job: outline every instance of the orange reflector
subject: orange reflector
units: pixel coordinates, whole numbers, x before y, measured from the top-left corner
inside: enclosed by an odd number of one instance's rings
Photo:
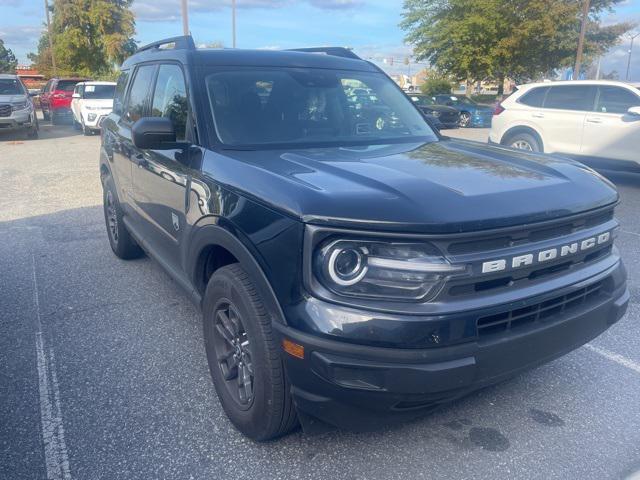
[[[282,344],[284,351],[291,355],[300,359],[304,359],[304,347],[287,339],[283,339]]]

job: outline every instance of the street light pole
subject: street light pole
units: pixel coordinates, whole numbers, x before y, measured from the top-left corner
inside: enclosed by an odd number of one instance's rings
[[[183,35],[188,36],[189,32],[188,11],[187,0],[181,0],[182,26],[183,24]]]
[[[574,66],[573,80],[578,80],[580,72],[582,60],[584,44],[589,11],[590,7],[590,0],[583,0],[582,19],[581,27],[578,44],[575,67]]]
[[[633,47],[634,39],[640,35],[640,32],[637,33],[628,35],[631,40],[630,46],[628,52],[628,60],[626,74],[626,80],[629,80],[630,76],[630,68],[632,52]]]
[[[232,0],[232,47],[236,49],[236,0]]]
[[[46,17],[47,29],[48,40],[51,58],[53,74],[55,76],[57,73],[57,71],[55,59],[55,55],[53,50],[53,46],[51,29],[50,14],[49,9],[48,0],[44,0],[45,12]]]

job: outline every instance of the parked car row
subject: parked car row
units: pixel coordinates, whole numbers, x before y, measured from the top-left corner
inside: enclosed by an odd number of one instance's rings
[[[115,87],[115,82],[92,81],[81,78],[53,78],[44,86],[40,97],[40,104],[44,119],[56,124],[66,121],[71,121],[75,127],[82,129],[85,135],[89,135],[100,128],[101,121],[111,112]]]
[[[490,127],[493,113],[493,107],[480,104],[467,97],[460,97],[450,94],[441,94],[433,96],[418,93],[408,92],[408,96],[437,128],[469,128],[473,127],[486,128]]]

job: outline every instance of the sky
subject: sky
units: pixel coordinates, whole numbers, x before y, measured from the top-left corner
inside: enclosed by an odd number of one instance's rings
[[[403,64],[404,58],[411,54],[411,48],[403,43],[404,32],[397,26],[401,20],[402,0],[237,0],[237,46],[241,48],[286,48],[329,45],[353,47],[356,53],[377,63],[390,73],[408,73],[423,68],[424,64],[413,64],[408,67]],[[0,0],[0,37],[14,52],[21,63],[28,63],[26,55],[36,49],[37,40],[44,24],[43,0]],[[180,0],[134,0],[132,7],[136,16],[136,40],[143,44],[159,39],[181,34]],[[231,47],[231,0],[189,0],[189,16],[191,32],[197,44],[220,42]],[[626,68],[629,39],[622,42],[603,57],[601,65],[604,72],[615,70],[624,78]],[[603,24],[627,20],[640,23],[640,0],[623,0],[614,13],[603,17]],[[635,41],[631,80],[640,81],[640,36]],[[382,60],[394,57],[393,67]]]

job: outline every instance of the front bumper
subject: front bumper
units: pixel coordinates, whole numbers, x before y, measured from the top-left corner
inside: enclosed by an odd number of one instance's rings
[[[92,111],[83,112],[83,118],[85,126],[86,126],[92,129],[100,129],[101,125],[104,120],[108,115],[108,113],[103,113]]]
[[[0,131],[5,130],[18,130],[30,128],[35,125],[35,113],[32,111],[19,111],[14,113],[9,117],[0,117]]]
[[[603,286],[599,294],[575,306],[563,308],[553,315],[519,328],[487,336],[478,336],[472,341],[430,348],[391,348],[367,346],[341,341],[276,324],[281,339],[289,339],[304,347],[304,360],[284,353],[287,372],[292,385],[291,391],[297,408],[303,417],[318,419],[329,424],[347,429],[366,430],[379,427],[383,423],[412,418],[441,403],[459,398],[477,389],[496,383],[561,356],[595,338],[624,315],[629,298],[626,282],[626,271],[620,261],[615,266],[593,277],[551,293],[527,300],[528,304],[543,304],[559,294],[571,299],[574,293],[597,284]],[[325,308],[339,315],[341,308],[326,303]],[[514,305],[502,305],[507,310]]]

